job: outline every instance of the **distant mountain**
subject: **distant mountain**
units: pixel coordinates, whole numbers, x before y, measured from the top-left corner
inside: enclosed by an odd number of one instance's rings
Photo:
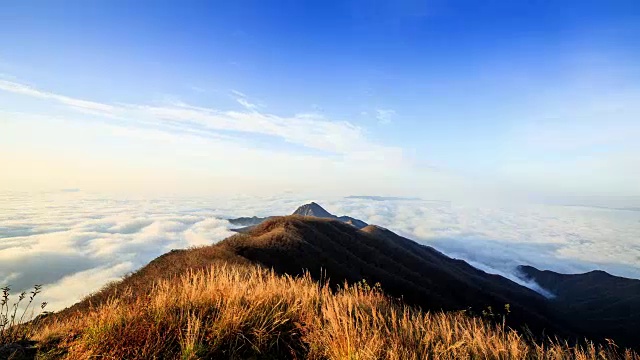
[[[591,338],[615,338],[619,344],[630,346],[638,345],[640,337],[635,329],[640,329],[640,280],[617,277],[602,271],[593,271],[581,274],[562,274],[551,271],[542,271],[530,266],[522,266],[518,268],[527,278],[531,279],[555,295],[550,301],[557,314],[575,328],[579,329]]]
[[[341,216],[339,217],[328,212],[318,204],[312,201],[311,203],[305,204],[297,208],[292,215],[307,216],[330,219],[335,219],[353,226],[359,229],[363,228],[368,225],[364,221],[347,216]],[[242,228],[232,229],[233,231],[240,232],[246,232],[255,226],[269,219],[273,218],[273,216],[269,217],[258,217],[254,216],[252,217],[244,217],[229,219],[228,220],[232,225],[242,226]]]
[[[353,226],[359,229],[365,228],[368,224],[361,220],[357,219],[347,216],[336,216],[330,213],[323,208],[315,202],[313,202],[301,206],[291,215],[310,216],[328,219],[335,219],[343,222]]]
[[[260,217],[255,216],[251,217],[243,217],[228,219],[226,220],[228,221],[233,225],[246,227],[250,226],[254,226],[259,224],[266,220],[267,220],[272,217]]]
[[[309,216],[324,218],[334,218],[335,216],[327,211],[315,202],[310,202],[312,203],[305,204],[299,207],[294,211],[292,215]]]

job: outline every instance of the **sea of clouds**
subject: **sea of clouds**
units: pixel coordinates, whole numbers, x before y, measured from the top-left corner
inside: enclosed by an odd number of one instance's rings
[[[225,219],[242,216],[290,215],[299,205],[314,200],[336,215],[348,215],[389,229],[424,244],[432,246],[450,256],[463,259],[484,271],[501,274],[538,290],[535,285],[519,278],[515,267],[524,264],[565,273],[575,273],[601,269],[616,275],[640,279],[640,211],[568,206],[530,205],[502,207],[497,206],[487,207],[464,205],[445,201],[347,198],[311,198],[291,193],[268,197],[238,196],[195,198],[174,197],[142,198],[104,196],[75,191],[44,193],[0,193],[0,286],[10,285],[13,291],[25,290],[36,284],[45,284],[41,300],[49,302],[48,310],[58,310],[72,304],[105,284],[141,267],[156,257],[172,249],[211,244],[232,235],[231,226]]]

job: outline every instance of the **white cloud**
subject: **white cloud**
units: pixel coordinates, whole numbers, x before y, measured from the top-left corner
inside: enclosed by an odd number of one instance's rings
[[[234,96],[235,100],[241,105],[248,110],[253,111],[257,110],[258,109],[258,105],[253,103],[249,101],[247,95],[239,91],[235,90],[231,90],[231,92]]]
[[[385,188],[393,188],[399,192],[412,190],[417,183],[433,192],[454,183],[449,175],[416,168],[414,161],[405,156],[401,148],[382,144],[371,140],[366,130],[347,121],[335,120],[320,114],[299,113],[288,116],[277,115],[257,109],[234,111],[192,105],[175,101],[157,104],[102,104],[50,93],[23,84],[5,82],[0,89],[31,98],[48,100],[66,106],[67,112],[61,115],[57,108],[33,107],[42,113],[6,111],[0,113],[4,122],[0,140],[0,166],[13,169],[8,176],[0,179],[2,186],[9,189],[78,187],[101,191],[135,191],[151,189],[155,191],[212,192],[211,182],[216,182],[220,191],[253,191],[257,188],[282,189],[302,189],[312,182],[332,194],[362,190],[378,192]],[[56,116],[47,115],[51,110]]]
[[[463,259],[483,270],[503,275],[535,289],[536,285],[519,279],[514,269],[522,264],[568,273],[602,269],[617,275],[640,279],[640,250],[637,246],[640,230],[637,221],[639,212],[588,208],[549,206],[527,206],[506,208],[469,206],[441,201],[374,201],[338,198],[318,198],[296,193],[261,196],[122,198],[92,194],[59,192],[42,194],[0,193],[0,285],[11,284],[14,290],[27,288],[37,283],[45,283],[41,301],[50,301],[52,310],[67,306],[106,283],[143,266],[156,257],[172,249],[213,243],[231,235],[226,217],[281,215],[290,213],[303,203],[317,201],[332,213],[351,216],[385,227],[402,235],[435,248],[452,257]]]
[[[28,196],[14,196],[0,195],[0,236],[3,244],[0,248],[0,279],[3,285],[11,284],[14,293],[40,283],[45,284],[45,290],[40,301],[49,301],[51,311],[70,305],[84,296],[99,289],[104,284],[143,266],[156,257],[172,249],[213,243],[231,235],[229,223],[216,217],[216,211],[197,201],[184,202],[180,205],[172,205],[172,200],[120,200],[73,193],[63,192]]]
[[[376,109],[375,111],[376,115],[375,115],[377,120],[382,124],[388,124],[392,122],[396,115],[396,111],[391,109]]]
[[[117,281],[125,274],[136,269],[131,262],[116,263],[118,264],[97,267],[71,274],[46,287],[46,292],[42,294],[42,298],[37,299],[40,302],[45,301],[48,303],[45,310],[50,311],[56,311],[69,306],[86,296],[98,290],[103,286],[112,281]]]
[[[44,99],[54,100],[78,110],[85,110],[94,111],[103,115],[108,115],[117,109],[113,106],[97,102],[89,101],[66,96],[39,90],[33,87],[24,84],[0,79],[0,90],[7,91],[13,93]]]
[[[105,121],[117,126],[135,127],[143,130],[154,129],[174,134],[181,132],[193,133],[203,135],[205,131],[212,136],[221,136],[220,131],[232,131],[246,135],[257,134],[273,136],[288,142],[312,149],[321,150],[346,155],[365,152],[378,155],[377,158],[383,158],[392,153],[399,154],[401,149],[379,145],[368,140],[363,129],[348,122],[331,120],[319,115],[298,114],[291,116],[283,116],[257,111],[258,106],[247,100],[246,95],[236,90],[231,90],[237,99],[248,111],[225,111],[212,108],[193,106],[180,102],[172,102],[165,105],[142,105],[138,104],[120,105],[112,105],[84,100],[42,91],[24,84],[0,80],[0,90],[37,98],[54,100],[76,110],[88,110],[95,111],[95,115],[109,116]],[[384,116],[391,116],[392,110],[381,110]]]
[[[237,90],[233,90],[232,88],[231,93],[233,94],[237,96],[237,97],[246,98],[247,96],[246,94]]]
[[[250,102],[247,99],[243,98],[237,98],[236,101],[241,105],[247,109],[249,110],[253,110],[257,109],[258,106],[257,105]]]
[[[448,255],[491,268],[502,274],[512,274],[516,266],[526,264],[545,269],[568,273],[582,272],[597,269],[602,269],[620,276],[640,278],[640,248],[636,246],[640,233],[638,222],[638,212],[603,209],[537,205],[498,207],[463,206],[456,203],[442,202],[405,202],[399,201],[369,202],[365,200],[350,200],[349,202],[339,201],[330,211],[349,214],[369,222],[381,225],[415,240],[434,247]]]

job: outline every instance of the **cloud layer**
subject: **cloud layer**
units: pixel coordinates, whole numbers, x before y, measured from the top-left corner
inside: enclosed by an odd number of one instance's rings
[[[463,259],[485,271],[505,275],[523,284],[514,271],[522,263],[566,273],[603,269],[619,276],[640,278],[640,248],[636,245],[640,234],[640,212],[580,207],[534,206],[504,208],[467,206],[441,201],[407,200],[396,199],[375,201],[355,198],[306,198],[300,195],[286,194],[270,197],[241,196],[209,198],[118,198],[74,192],[40,193],[4,193],[0,197],[0,285],[10,284],[14,290],[26,289],[37,283],[46,284],[42,300],[50,302],[50,310],[56,310],[72,304],[105,284],[141,267],[154,258],[172,249],[214,243],[232,234],[226,217],[289,214],[300,204],[313,200],[320,202],[329,212],[349,215],[387,228],[420,242],[434,247],[452,257]],[[535,284],[524,284],[535,289]]]
[[[537,205],[501,207],[466,206],[451,202],[433,201],[382,201],[352,200],[348,202],[337,202],[332,210],[341,213],[348,213],[365,221],[383,226],[424,244],[432,246],[452,257],[462,259],[485,271],[502,275],[523,284],[516,270],[518,265],[531,265],[540,269],[551,270],[563,273],[577,273],[600,269],[607,271],[615,275],[640,279],[640,248],[637,243],[640,236],[640,213],[634,211],[589,207]]]
[[[515,208],[487,208],[463,206],[444,201],[404,200],[399,199],[377,201],[355,198],[305,198],[301,195],[287,194],[270,197],[241,196],[209,198],[117,198],[74,192],[63,191],[43,194],[5,193],[0,198],[0,286],[9,284],[16,290],[26,289],[37,283],[45,284],[44,300],[49,302],[52,310],[60,309],[73,303],[107,283],[143,266],[156,257],[172,249],[214,243],[232,234],[225,218],[239,216],[289,214],[300,204],[313,200],[318,201],[332,213],[349,215],[390,229],[417,241],[434,247],[452,257],[463,259],[488,272],[501,274],[533,288],[537,287],[518,278],[515,268],[522,264],[568,273],[602,269],[621,276],[640,278],[640,250],[636,244],[640,235],[639,212],[584,207],[530,206]]]
[[[46,284],[45,300],[49,302],[52,309],[57,309],[71,304],[83,296],[97,290],[107,282],[118,278],[128,272],[136,270],[154,258],[174,248],[183,248],[213,243],[230,235],[227,222],[216,217],[215,210],[197,203],[173,205],[170,200],[114,200],[64,192],[59,194],[46,194],[41,196],[4,196],[0,201],[2,212],[0,220],[0,284],[11,285],[14,290],[26,289],[35,284]]]

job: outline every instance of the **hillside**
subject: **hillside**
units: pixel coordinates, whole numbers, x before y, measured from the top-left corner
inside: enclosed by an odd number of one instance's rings
[[[520,269],[525,275],[553,293],[555,297],[549,301],[556,310],[555,312],[575,328],[582,329],[584,334],[592,339],[605,338],[615,338],[618,343],[628,346],[637,346],[639,337],[635,329],[640,329],[640,280],[630,279],[614,276],[603,271],[593,271],[581,274],[562,274],[550,271],[542,271],[530,266],[521,266]]]
[[[64,311],[65,314],[101,303],[114,296],[137,296],[146,292],[155,281],[183,274],[188,271],[206,269],[213,263],[257,264],[273,269],[280,274],[300,275],[306,271],[317,281],[328,281],[334,288],[346,281],[354,283],[364,279],[371,283],[380,283],[387,294],[401,299],[404,303],[428,310],[467,310],[479,314],[488,309],[500,314],[508,303],[511,310],[506,324],[536,336],[551,335],[573,341],[587,336],[600,341],[608,337],[627,346],[635,346],[626,335],[632,329],[627,321],[618,321],[616,327],[596,332],[587,323],[575,320],[581,318],[580,312],[567,312],[539,294],[498,275],[488,274],[473,267],[463,261],[449,258],[436,250],[400,236],[386,229],[371,224],[359,229],[354,226],[339,220],[316,204],[312,203],[298,208],[297,213],[313,213],[324,217],[294,215],[282,217],[270,217],[215,245],[189,250],[175,250],[160,257],[119,283],[114,284]]]
[[[328,213],[323,213],[315,206],[303,208],[303,215],[271,217],[214,245],[166,253],[136,272],[90,296],[69,308],[39,320],[31,338],[37,342],[39,351],[49,353],[51,358],[81,359],[96,356],[116,359],[177,358],[308,358],[327,359],[356,358],[452,358],[465,357],[488,358],[550,358],[582,356],[586,359],[618,357],[613,348],[583,343],[585,335],[604,336],[583,327],[589,324],[574,321],[587,308],[561,316],[562,308],[535,292],[500,276],[485,273],[460,260],[452,259],[437,251],[374,225],[357,226],[359,220],[345,221]],[[547,287],[559,294],[566,284],[559,282],[557,287]],[[540,283],[546,287],[555,281],[552,275],[547,282],[540,277]],[[577,288],[571,291],[573,298],[583,296]],[[627,323],[618,320],[620,329],[626,330]],[[308,210],[326,217],[307,216]],[[616,343],[634,338],[615,337]],[[549,337],[570,342],[551,341]],[[637,359],[631,352],[626,358]],[[568,344],[582,344],[574,349]]]
[[[544,298],[535,292],[497,275],[487,274],[459,260],[450,259],[434,249],[421,245],[383,229],[370,225],[361,230],[340,221],[314,217],[288,216],[272,218],[243,233],[239,233],[211,246],[188,250],[176,250],[159,257],[136,273],[75,305],[65,312],[86,308],[91,304],[99,304],[114,296],[135,296],[139,293],[145,293],[154,281],[182,274],[189,271],[209,268],[212,263],[227,262],[242,264],[257,264],[273,269],[280,274],[301,275],[307,270],[316,281],[328,280],[334,288],[346,281],[354,283],[364,279],[373,284],[379,282],[386,293],[402,299],[405,303],[431,310],[459,310],[470,309],[478,314],[490,307],[498,312],[508,303],[511,309],[509,324],[515,327],[526,326],[539,335],[544,331],[564,336],[570,335],[570,331],[550,318],[550,313]]]
[[[547,311],[544,298],[538,294],[499,276],[487,274],[461,261],[450,259],[437,251],[373,226],[365,227],[360,231],[352,226],[336,221],[312,217],[301,217],[292,216],[273,219],[257,226],[248,233],[235,235],[221,244],[245,259],[275,269],[278,273],[300,274],[307,269],[316,280],[327,278],[336,286],[344,281],[355,282],[365,278],[370,283],[379,282],[388,294],[401,298],[407,303],[429,309],[459,310],[470,308],[480,312],[490,306],[494,309],[502,309],[505,304],[510,304],[513,313],[511,320],[516,326],[526,324],[537,331],[548,330],[559,331],[560,327],[548,321],[546,317]]]
[[[379,290],[362,283],[356,286],[346,285],[337,292],[316,282],[308,275],[296,278],[282,276],[258,266],[218,263],[205,270],[189,271],[177,278],[159,281],[142,296],[123,299],[117,297],[88,311],[40,323],[32,338],[37,344],[37,358],[42,359],[180,359],[188,360],[203,359],[391,359],[399,360],[424,359],[562,359],[573,358],[586,360],[605,359],[640,360],[638,356],[630,351],[622,352],[613,347],[602,347],[588,344],[574,348],[555,341],[536,344],[509,328],[462,312],[424,312],[404,305],[387,297]]]

